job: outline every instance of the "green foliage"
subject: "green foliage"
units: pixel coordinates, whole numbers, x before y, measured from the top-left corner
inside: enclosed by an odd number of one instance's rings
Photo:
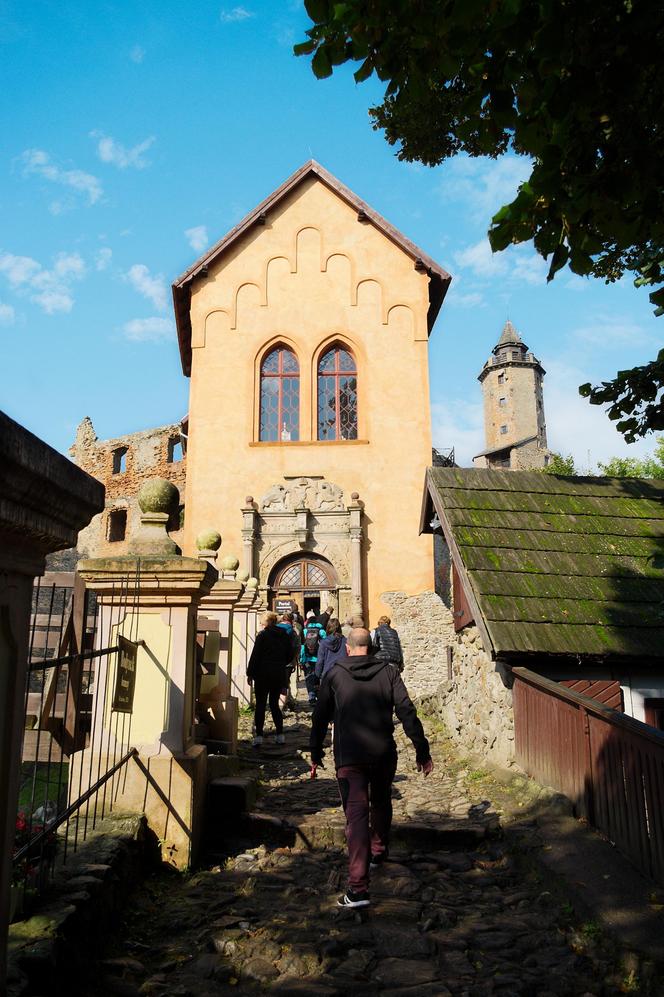
[[[599,463],[598,467],[602,474],[614,477],[631,477],[664,479],[664,437],[659,437],[657,443],[654,454],[643,459],[615,457],[606,463]]]
[[[540,3],[506,0],[304,0],[313,25],[307,32],[308,40],[294,47],[296,54],[311,56],[315,76],[326,77],[341,63],[359,62],[355,77],[359,83],[374,74],[386,84],[383,102],[370,110],[375,128],[382,129],[400,159],[437,165],[459,152],[496,157],[508,150],[531,158],[533,171],[512,202],[499,209],[492,220],[489,236],[494,252],[528,240],[549,263],[549,280],[565,265],[578,274],[599,276],[612,283],[628,271],[637,275],[636,284],[651,287],[650,298],[658,314],[664,314],[664,132],[664,75],[661,71],[664,6],[656,0],[610,0],[596,5],[569,0],[544,0]],[[664,414],[659,396],[664,385],[664,354],[650,364],[625,372],[595,388],[585,384],[580,391],[593,404],[610,404],[609,414],[629,442],[651,429],[664,429]]]
[[[574,475],[579,473],[575,466],[573,455],[562,455],[558,453],[552,453],[548,465],[542,469],[546,473],[554,475]]]

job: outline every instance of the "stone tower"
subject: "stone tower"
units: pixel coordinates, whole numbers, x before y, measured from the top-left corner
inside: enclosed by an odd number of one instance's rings
[[[514,469],[540,468],[548,464],[550,454],[547,445],[542,383],[545,372],[540,363],[523,342],[512,323],[508,320],[496,345],[478,378],[483,389],[485,433],[485,450],[473,459],[476,467],[500,467]]]

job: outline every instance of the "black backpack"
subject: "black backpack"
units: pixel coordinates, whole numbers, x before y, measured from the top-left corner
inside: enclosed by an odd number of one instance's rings
[[[306,629],[304,643],[308,655],[312,656],[317,656],[320,639],[320,629],[316,626],[311,626]]]

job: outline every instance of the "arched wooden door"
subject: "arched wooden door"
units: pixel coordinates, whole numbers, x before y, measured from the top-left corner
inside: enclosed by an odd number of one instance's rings
[[[312,555],[296,555],[278,563],[272,573],[270,581],[270,595],[272,608],[278,608],[276,604],[291,600],[296,604],[304,616],[311,609],[317,613],[325,609],[329,601],[336,605],[337,599],[337,578],[333,567],[326,559]]]

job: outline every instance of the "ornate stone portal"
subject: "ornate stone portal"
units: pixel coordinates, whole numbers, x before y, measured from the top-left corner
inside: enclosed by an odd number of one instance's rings
[[[267,602],[272,594],[271,583],[279,563],[298,554],[311,553],[323,558],[331,564],[337,579],[336,592],[330,594],[332,602],[338,601],[338,614],[343,618],[350,614],[363,612],[362,565],[364,531],[362,522],[363,504],[355,491],[351,495],[350,505],[345,504],[341,487],[318,476],[287,477],[270,487],[258,504],[248,495],[243,510],[243,568],[258,579],[260,593]]]

